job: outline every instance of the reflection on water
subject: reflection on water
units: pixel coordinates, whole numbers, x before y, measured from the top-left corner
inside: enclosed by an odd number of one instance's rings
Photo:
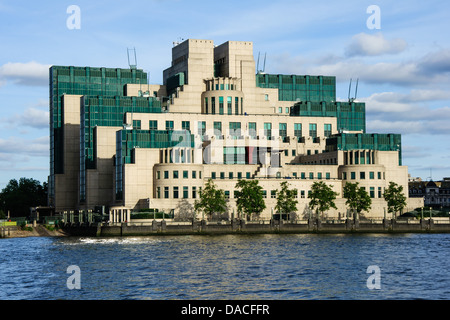
[[[0,244],[0,299],[244,299],[417,299],[447,299],[450,292],[449,261],[450,235],[443,234],[371,235],[309,235],[250,235],[133,237],[113,238],[31,238],[1,239]],[[381,290],[371,290],[367,289],[367,266],[378,265],[381,270]],[[66,268],[71,265],[78,265],[81,271],[81,290],[69,290],[65,284],[69,275]]]

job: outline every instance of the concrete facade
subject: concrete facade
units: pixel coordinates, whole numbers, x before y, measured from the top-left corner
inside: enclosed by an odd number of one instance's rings
[[[290,108],[298,101],[280,101],[277,88],[261,88],[256,85],[252,42],[229,41],[216,47],[211,40],[190,39],[172,47],[172,65],[163,71],[163,85],[124,84],[124,95],[138,97],[148,90],[148,95],[161,99],[164,113],[125,113],[123,127],[96,127],[94,133],[95,169],[85,169],[86,199],[79,202],[78,190],[72,186],[80,186],[80,138],[80,110],[82,101],[80,96],[68,95],[64,97],[65,173],[56,176],[55,193],[56,211],[92,210],[97,206],[116,208],[128,213],[110,216],[116,222],[121,222],[133,210],[152,208],[177,214],[180,202],[184,201],[192,206],[205,182],[211,177],[217,186],[225,191],[229,200],[228,218],[237,217],[234,190],[238,179],[257,179],[266,193],[266,208],[261,217],[271,219],[276,203],[274,193],[283,181],[288,181],[291,188],[297,189],[297,218],[310,218],[308,192],[315,181],[324,181],[340,194],[336,202],[338,209],[327,212],[329,218],[350,216],[341,192],[346,182],[359,182],[372,197],[372,209],[364,215],[369,218],[382,218],[386,216],[386,205],[382,194],[391,181],[408,188],[408,171],[406,166],[399,165],[400,152],[375,150],[326,151],[327,140],[330,135],[337,134],[337,118],[328,116],[298,117],[290,115]],[[192,134],[193,144],[184,142],[170,148],[131,148],[132,162],[122,164],[121,172],[116,170],[119,144],[115,133],[126,128],[144,130],[186,130]],[[349,154],[357,151],[371,159],[363,165],[348,162]],[[413,209],[423,205],[418,198],[410,198],[407,209]],[[121,197],[116,196],[118,185],[122,189]],[[139,128],[132,128],[133,123],[139,123]]]

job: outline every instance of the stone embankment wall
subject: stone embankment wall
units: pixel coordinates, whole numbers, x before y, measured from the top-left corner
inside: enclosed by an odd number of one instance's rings
[[[139,223],[133,222],[114,224],[67,224],[62,227],[67,234],[77,236],[131,236],[209,234],[228,234],[287,233],[434,233],[445,233],[450,232],[450,222],[436,221],[432,219],[412,220],[399,221],[386,219],[374,222],[368,221],[350,220],[350,219],[338,221],[321,221],[316,219],[293,222],[279,221],[274,220],[249,222],[242,220],[236,220],[224,222],[208,222],[204,221],[184,222],[177,222],[162,220],[157,220],[147,223]]]

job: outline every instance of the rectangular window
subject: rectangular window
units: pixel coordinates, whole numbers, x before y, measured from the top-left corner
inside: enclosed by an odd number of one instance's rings
[[[229,179],[233,179],[233,175],[234,177],[233,173],[234,172],[229,172]]]
[[[314,176],[313,172],[310,172],[309,175],[309,179],[314,179]]]
[[[378,198],[382,198],[382,194],[381,187],[378,187]]]
[[[196,172],[194,169],[192,172],[192,179],[196,179]]]
[[[250,172],[246,172],[246,179],[250,179],[251,177],[251,176]]]
[[[377,175],[378,179],[381,179],[381,172],[377,172]]]
[[[204,134],[205,136],[206,128],[206,122],[204,121],[198,121],[198,133],[202,138],[203,139]]]
[[[164,171],[164,179],[168,179],[169,177],[169,171]]]
[[[211,113],[214,114],[216,113],[215,101],[215,97],[211,97]]]
[[[282,113],[282,107],[279,107],[278,109],[278,113]]]
[[[351,172],[351,180],[355,180],[356,178],[356,173],[355,172]]]
[[[231,115],[232,113],[232,97],[227,97],[227,111],[228,115]]]
[[[175,170],[173,172],[173,179],[178,179],[178,172],[179,171]]]
[[[331,135],[332,129],[331,124],[324,124],[324,136],[326,137],[330,137]]]
[[[225,177],[225,173],[224,172],[220,172],[220,179],[224,179]]]
[[[365,179],[365,172],[360,172],[360,179]]]
[[[257,135],[256,126],[256,122],[249,122],[248,125],[249,132],[249,136],[253,139],[256,139]]]
[[[221,96],[219,98],[219,114],[222,115],[224,114],[224,98],[225,97]]]
[[[216,172],[212,172],[211,174],[211,178],[214,179],[216,179]]]
[[[214,134],[217,139],[221,139],[222,135],[222,123],[220,122],[214,122]]]
[[[347,173],[345,172],[343,172],[343,180],[347,180]]]
[[[371,198],[375,198],[375,188],[374,187],[370,187],[370,196]]]
[[[296,150],[294,149],[292,149],[292,156],[294,156],[295,158],[296,154]]]
[[[205,113],[208,114],[209,110],[208,109],[209,105],[208,107],[208,99],[209,98],[205,97]]]
[[[328,171],[326,174],[326,180],[330,180],[330,174]]]
[[[149,123],[149,130],[158,130],[157,120],[150,120]]]
[[[272,128],[272,124],[270,123],[264,123],[264,134],[267,140],[271,140],[272,134],[271,132]]]
[[[246,162],[246,157],[245,147],[224,147],[223,150],[223,163],[226,164],[245,164]]]
[[[239,122],[229,122],[229,135],[234,139],[238,139],[241,135],[241,123]]]
[[[228,199],[230,198],[230,191],[225,191],[225,198]]]
[[[370,179],[374,179],[374,172],[369,172],[369,177]]]
[[[174,128],[174,122],[172,121],[166,121],[166,130],[173,130]]]
[[[271,190],[271,198],[276,198],[276,190]]]
[[[298,141],[299,141],[302,136],[302,124],[300,123],[294,123],[294,136],[296,136]]]
[[[164,198],[167,199],[169,198],[169,187],[164,187]]]
[[[290,108],[289,107],[285,107],[285,113],[288,114],[290,113]]]
[[[182,121],[182,130],[185,130],[190,131],[190,121]]]
[[[141,120],[133,120],[133,129],[140,130],[141,128]]]
[[[196,199],[196,188],[194,185],[192,188],[192,198],[195,199]]]
[[[161,197],[161,188],[159,187],[157,187],[157,195],[156,195],[159,200]]]
[[[237,97],[235,97],[235,115],[241,114],[239,112],[239,98]]]
[[[183,197],[184,199],[188,198],[188,195],[189,191],[187,186],[184,186],[183,189]]]
[[[306,179],[306,175],[305,172],[301,172],[301,179]]]
[[[303,190],[301,190],[301,198],[305,198],[305,191]]]
[[[186,178],[187,180],[188,176],[188,171],[184,170],[183,173],[183,178]]]
[[[279,123],[279,136],[283,138],[283,139],[287,137],[287,124],[285,123]]]
[[[320,173],[317,173],[317,177],[318,179],[322,179],[322,173],[318,172]]]
[[[317,124],[311,123],[309,125],[309,136],[313,138],[316,138],[317,136]]]
[[[263,195],[263,198],[267,198],[267,191],[265,190],[262,191]]]
[[[174,186],[173,189],[173,197],[174,199],[178,199],[179,197],[179,190],[178,186]]]
[[[157,171],[157,179],[160,179],[161,177],[160,171]]]
[[[238,171],[237,176],[238,179],[242,179],[242,174],[243,173],[239,172]]]

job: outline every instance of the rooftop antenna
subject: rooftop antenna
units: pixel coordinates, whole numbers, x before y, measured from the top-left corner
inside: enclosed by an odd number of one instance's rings
[[[350,79],[349,89],[348,98],[349,102],[352,102],[356,100],[357,92],[358,89],[359,77],[356,82],[355,95],[356,96],[352,97],[350,96],[351,92],[352,79]]]
[[[137,65],[136,50],[135,48],[131,49],[127,48],[128,64],[131,70],[132,69],[136,69]],[[134,51],[134,63],[131,63],[130,60],[130,51]],[[132,56],[131,58],[133,58]]]
[[[349,90],[348,95],[348,99],[350,103],[351,101],[350,95],[351,89],[352,79],[350,79]]]
[[[266,54],[265,52],[264,61],[263,70],[262,70],[264,74],[265,70],[266,58]]]
[[[259,69],[260,53],[259,51],[258,55],[257,66],[257,71],[258,75],[260,73],[265,73],[266,56],[266,52],[264,58],[263,69],[261,70]]]

